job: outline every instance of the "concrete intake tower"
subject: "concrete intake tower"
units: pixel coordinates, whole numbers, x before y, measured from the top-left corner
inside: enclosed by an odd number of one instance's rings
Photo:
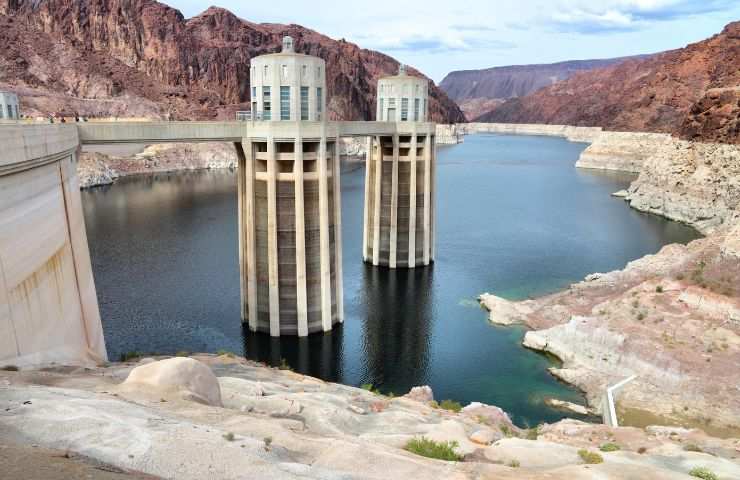
[[[370,137],[367,144],[363,250],[363,261],[379,266],[397,268],[427,265],[434,260],[434,201],[435,147],[434,130],[416,128],[422,122],[426,122],[428,98],[428,80],[407,75],[405,68],[402,64],[397,75],[380,79],[378,85],[376,118],[382,122],[399,122],[408,126],[408,134],[380,135]]]
[[[293,52],[293,39],[285,37],[282,52],[254,58],[251,62],[251,123],[242,145],[239,163],[239,212],[240,260],[242,284],[242,318],[248,323],[250,330],[266,332],[273,336],[288,335],[305,336],[310,333],[331,330],[333,324],[343,321],[341,217],[339,174],[338,130],[327,125],[325,118],[326,67],[322,59]]]

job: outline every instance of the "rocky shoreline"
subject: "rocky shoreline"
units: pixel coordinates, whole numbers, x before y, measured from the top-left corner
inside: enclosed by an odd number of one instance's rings
[[[713,438],[698,430],[664,427],[618,428],[567,420],[526,430],[518,429],[498,407],[475,403],[463,407],[435,402],[430,387],[416,387],[403,397],[389,397],[368,390],[333,383],[252,362],[230,354],[148,358],[88,368],[60,367],[18,371],[0,370],[0,459],[22,478],[39,471],[87,472],[95,467],[117,475],[102,478],[234,479],[238,478],[369,479],[407,478],[563,480],[581,478],[605,478],[621,480],[644,478],[659,480],[686,478],[692,469],[707,468],[723,480],[740,476],[740,441]],[[453,462],[426,457],[410,447],[412,441],[424,438],[449,449]],[[53,474],[44,478],[71,478]]]
[[[618,192],[633,208],[689,224],[707,236],[686,245],[668,245],[659,252],[631,262],[623,270],[592,275],[563,292],[532,300],[514,302],[485,293],[479,298],[493,324],[525,324],[529,329],[522,342],[527,347],[560,357],[563,367],[550,369],[553,375],[585,391],[589,405],[600,413],[605,387],[633,374],[639,377],[623,389],[617,401],[621,420],[638,427],[650,422],[687,426],[699,426],[720,436],[740,436],[740,250],[740,148],[735,145],[689,142],[661,134],[612,132],[597,132],[577,163],[578,167],[631,172],[639,175],[626,192]],[[554,125],[540,128],[499,125],[485,131],[569,136],[570,129]]]

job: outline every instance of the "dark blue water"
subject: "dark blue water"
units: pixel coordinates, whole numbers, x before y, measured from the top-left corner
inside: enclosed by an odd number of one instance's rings
[[[345,324],[328,334],[276,339],[243,331],[240,321],[236,223],[237,213],[235,174],[229,171],[162,174],[122,179],[114,185],[82,192],[88,235],[107,344],[112,359],[127,351],[166,353],[227,350],[276,365],[285,359],[295,370],[339,382],[356,385],[372,383],[385,392],[405,393],[411,386],[430,384],[438,399],[452,398],[463,403],[478,401],[501,406],[521,425],[557,420],[563,415],[544,406],[541,401],[548,395],[582,403],[579,393],[553,379],[545,369],[552,364],[546,357],[520,347],[522,329],[491,326],[474,298],[486,290],[515,300],[558,290],[592,272],[613,270],[668,243],[694,240],[696,233],[685,226],[633,211],[609,194],[628,185],[630,176],[578,170],[573,166],[584,145],[546,137],[480,135],[467,137],[462,145],[440,148],[437,181],[437,227],[436,263],[432,267],[395,271],[367,266],[361,260],[364,168],[350,168],[342,177],[344,260]]]

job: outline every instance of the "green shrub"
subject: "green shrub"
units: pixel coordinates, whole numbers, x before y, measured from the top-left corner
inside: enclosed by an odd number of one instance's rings
[[[718,476],[714,473],[708,469],[703,467],[694,467],[688,474],[692,476],[704,480],[718,480]]]
[[[520,462],[517,460],[513,460],[509,462],[508,466],[512,468],[516,468],[520,467]]]
[[[235,354],[233,352],[222,349],[220,349],[217,351],[217,355],[222,356],[226,356],[230,358],[234,358],[235,356]]]
[[[437,442],[423,437],[410,439],[405,446],[406,450],[415,454],[429,458],[450,461],[461,461],[463,457],[456,453],[454,449],[458,447],[458,442],[454,441],[446,442]]]
[[[590,464],[599,464],[603,462],[603,458],[599,453],[589,451],[585,449],[578,450],[578,454],[585,463]]]
[[[176,357],[188,357],[190,356],[190,352],[186,351],[179,351],[176,353]]]
[[[456,412],[460,412],[462,408],[462,405],[458,402],[451,400],[447,399],[449,400],[444,400],[439,404],[440,408],[451,411]]]
[[[499,428],[503,435],[508,438],[508,437],[512,437],[514,433],[507,425],[500,425]]]
[[[615,443],[611,442],[609,442],[601,445],[599,448],[602,452],[611,452],[618,451],[621,449],[619,445]]]
[[[526,439],[531,440],[537,440],[539,433],[539,427],[534,427],[536,428],[531,428],[526,431]]]
[[[9,371],[13,371],[15,372],[19,371],[19,367],[15,365],[6,365],[1,367],[0,366],[0,370]]]
[[[439,404],[436,400],[432,400],[428,402],[428,404],[429,406],[434,409],[438,409],[439,408]]]
[[[662,285],[657,285],[655,291],[658,293],[663,293],[664,291],[664,289]]]
[[[235,435],[231,432],[227,432],[227,433],[223,435],[223,438],[228,441],[230,442],[234,441],[235,437]]]
[[[278,370],[285,370],[292,371],[292,369],[285,358],[281,358],[281,362],[278,368],[280,369]]]
[[[128,352],[122,353],[120,356],[120,361],[122,362],[126,362],[136,358],[141,357],[144,355],[142,352],[136,351],[130,351]]]
[[[683,448],[685,451],[702,453],[703,451],[700,447],[695,444],[686,444]]]

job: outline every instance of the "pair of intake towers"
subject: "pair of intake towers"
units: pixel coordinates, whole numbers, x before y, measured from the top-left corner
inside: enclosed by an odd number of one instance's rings
[[[292,38],[285,37],[282,52],[253,58],[251,62],[251,105],[249,133],[238,147],[239,248],[242,308],[242,318],[252,331],[266,332],[272,336],[291,335],[305,336],[311,333],[331,330],[334,324],[343,322],[340,162],[341,137],[365,137],[367,145],[363,234],[363,260],[374,265],[392,268],[410,268],[429,265],[434,259],[434,195],[435,153],[434,124],[427,123],[428,85],[426,80],[407,75],[402,66],[398,75],[379,79],[376,122],[329,122],[326,118],[326,68],[323,59],[294,52]]]

